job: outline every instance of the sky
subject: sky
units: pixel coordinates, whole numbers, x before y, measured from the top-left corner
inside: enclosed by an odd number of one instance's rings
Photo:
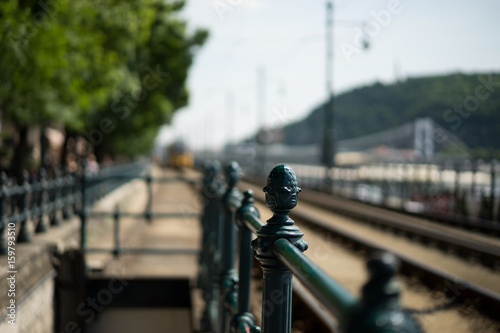
[[[277,127],[302,119],[325,100],[328,93],[326,82],[326,1],[284,0],[189,0],[181,15],[187,20],[190,29],[205,28],[211,33],[208,41],[197,53],[188,78],[190,101],[188,106],[176,112],[171,124],[163,127],[157,139],[162,145],[182,138],[192,149],[219,149],[227,142],[237,142],[252,135],[260,127]],[[338,0],[333,2],[333,93],[338,94],[354,88],[379,82],[386,84],[403,78],[459,72],[466,73],[488,73],[500,71],[500,0],[457,1],[447,0]],[[365,38],[369,43],[368,49],[363,49],[360,43]]]

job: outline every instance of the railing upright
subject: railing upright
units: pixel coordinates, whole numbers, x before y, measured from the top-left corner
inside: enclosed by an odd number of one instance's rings
[[[20,213],[22,213],[22,217],[21,217],[19,234],[18,238],[18,242],[22,243],[23,242],[30,242],[32,237],[31,232],[29,228],[30,213],[29,208],[29,201],[31,193],[31,187],[29,181],[29,174],[27,170],[23,170],[23,175],[22,194],[20,200]]]
[[[86,247],[86,222],[88,213],[87,200],[87,181],[88,183],[86,172],[87,163],[84,160],[83,169],[80,185],[81,187],[81,205],[79,214],[81,222],[80,229],[80,242],[81,250],[85,253]]]
[[[245,223],[245,217],[249,215],[257,218],[261,217],[258,211],[254,206],[253,192],[249,190],[244,193],[244,197],[240,207],[237,211],[236,220],[239,230],[239,274],[237,311],[231,322],[231,326],[232,332],[248,332],[255,333],[260,332],[260,328],[256,325],[254,316],[250,312],[251,281],[253,264],[253,252],[251,248],[252,232]],[[263,225],[258,225],[255,230],[259,229]]]
[[[0,254],[5,255],[8,253],[8,245],[6,233],[7,225],[8,224],[7,217],[7,203],[8,187],[7,183],[8,181],[7,176],[4,171],[0,175],[1,180],[0,191]]]
[[[36,206],[37,216],[37,225],[35,231],[37,233],[43,233],[48,231],[48,224],[46,218],[46,212],[47,208],[46,204],[48,199],[47,196],[48,195],[47,190],[47,174],[45,169],[41,168],[39,172],[39,179],[35,186],[38,190],[38,194]]]
[[[205,175],[203,181],[203,205],[204,209],[201,222],[203,227],[202,242],[202,249],[200,259],[200,273],[198,285],[202,288],[205,307],[202,317],[201,328],[201,332],[215,332],[217,325],[217,319],[218,299],[219,293],[216,287],[216,274],[219,272],[218,265],[220,254],[220,248],[219,244],[222,227],[221,212],[218,208],[218,198],[221,191],[221,184],[218,178],[221,171],[221,164],[217,161],[210,161],[205,163],[204,168]]]
[[[236,210],[231,207],[239,208],[241,201],[241,195],[235,186],[240,177],[241,171],[239,165],[235,162],[230,162],[225,169],[227,188],[222,200],[223,219],[221,263],[219,277],[220,294],[219,303],[219,327],[221,333],[229,332],[229,325],[231,318],[228,314],[231,313],[230,308],[236,308],[236,290],[238,281],[238,277],[234,267],[235,260],[236,242],[235,214]]]
[[[257,237],[251,245],[256,253],[256,258],[260,262],[263,273],[262,318],[262,333],[291,333],[292,272],[282,261],[277,258],[273,251],[273,244],[280,239],[286,239],[302,252],[308,248],[308,244],[302,239],[303,234],[288,215],[297,203],[297,194],[301,191],[297,184],[295,173],[289,166],[279,165],[273,169],[269,175],[264,191],[266,195],[266,204],[274,214],[261,229],[257,230]]]
[[[51,204],[50,225],[53,226],[57,226],[61,224],[60,212],[61,208],[61,200],[62,182],[58,168],[53,168],[53,178],[50,182],[51,191]]]

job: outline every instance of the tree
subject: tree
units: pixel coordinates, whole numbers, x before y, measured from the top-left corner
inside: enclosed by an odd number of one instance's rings
[[[184,2],[166,2],[159,0],[113,0],[109,1],[83,0],[72,2],[61,0],[5,0],[0,3],[0,23],[5,32],[0,38],[0,110],[2,118],[16,128],[17,138],[11,167],[12,171],[21,170],[25,165],[28,154],[27,137],[29,128],[56,125],[64,128],[68,138],[82,135],[102,150],[119,153],[136,153],[143,150],[153,139],[160,125],[169,120],[173,112],[187,103],[188,96],[185,84],[189,67],[196,47],[202,45],[208,34],[204,31],[198,31],[191,35],[186,32],[185,23],[175,17],[175,13],[183,7]],[[144,79],[155,70],[169,75],[154,89],[150,89],[155,82]],[[137,145],[123,144],[123,138],[130,136],[131,131],[141,138]],[[107,138],[98,142],[97,130]]]
[[[119,154],[142,154],[150,151],[155,137],[161,125],[170,121],[174,112],[188,103],[189,94],[186,85],[188,74],[196,49],[203,45],[209,34],[204,30],[197,30],[191,34],[187,31],[186,23],[178,18],[176,13],[184,7],[184,0],[171,4],[157,2],[153,4],[155,15],[149,27],[149,36],[145,44],[136,48],[135,56],[128,64],[130,70],[136,74],[141,83],[138,90],[126,91],[110,101],[108,108],[98,113],[90,127],[96,129],[105,118],[109,122],[112,129],[111,133],[103,133],[101,142],[95,146],[98,157],[102,157],[103,152]],[[129,139],[133,133],[133,140]]]

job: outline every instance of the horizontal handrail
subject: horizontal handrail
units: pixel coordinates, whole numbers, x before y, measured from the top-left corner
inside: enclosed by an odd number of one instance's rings
[[[96,171],[90,172],[85,163],[83,169],[77,172],[71,172],[67,170],[65,175],[62,171],[55,167],[48,170],[41,168],[37,173],[31,174],[27,171],[23,172],[22,179],[10,178],[4,173],[0,173],[0,255],[7,253],[7,244],[6,229],[17,229],[16,242],[31,242],[33,229],[37,234],[48,231],[50,226],[60,225],[62,220],[67,220],[75,214],[79,215],[82,221],[81,235],[83,248],[85,244],[84,231],[86,218],[92,214],[89,209],[92,204],[129,180],[138,176],[144,178],[148,183],[148,176],[142,175],[149,164],[145,162],[135,162],[128,164],[115,165]],[[11,241],[14,236],[8,235]],[[149,209],[146,214],[151,213]],[[153,216],[149,214],[148,219]]]
[[[242,213],[241,217],[244,222],[246,227],[252,231],[253,233],[257,233],[257,231],[261,229],[265,224],[254,212],[250,211],[246,211]]]
[[[337,318],[350,316],[357,305],[357,301],[354,295],[332,278],[326,274],[323,270],[316,265],[291,243],[286,239],[280,239],[275,241],[272,248],[273,252],[292,272],[302,283],[322,304],[329,311]]]

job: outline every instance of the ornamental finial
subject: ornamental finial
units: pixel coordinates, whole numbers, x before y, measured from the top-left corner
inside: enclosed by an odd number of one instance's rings
[[[241,169],[239,165],[236,161],[230,161],[226,167],[226,175],[227,179],[228,189],[232,189],[236,184],[239,180],[241,176]]]
[[[274,212],[289,211],[295,207],[297,203],[297,195],[301,190],[297,185],[297,179],[295,174],[291,167],[285,164],[281,164],[273,168],[268,177],[267,184],[263,189],[266,194],[266,205]]]

